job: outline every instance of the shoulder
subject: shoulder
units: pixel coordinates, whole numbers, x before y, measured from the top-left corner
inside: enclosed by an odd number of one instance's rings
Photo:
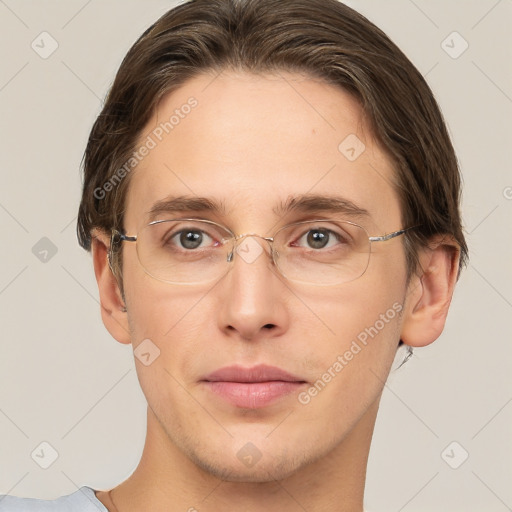
[[[53,500],[43,500],[32,498],[25,498],[6,495],[0,495],[0,512],[108,512],[102,503],[96,498],[94,490],[91,487],[83,486],[71,494],[63,496]]]

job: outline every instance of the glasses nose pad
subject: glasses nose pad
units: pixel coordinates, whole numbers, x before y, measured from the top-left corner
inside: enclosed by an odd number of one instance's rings
[[[227,262],[230,263],[232,262],[234,257],[234,253],[236,249],[238,240],[236,238],[230,240],[231,246],[229,251],[227,255]]]

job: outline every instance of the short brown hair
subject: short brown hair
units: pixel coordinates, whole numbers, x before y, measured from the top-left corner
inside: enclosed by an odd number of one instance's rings
[[[451,235],[459,245],[461,254],[459,272],[467,260],[467,249],[460,218],[460,175],[456,156],[439,107],[425,79],[397,46],[378,28],[363,16],[337,0],[191,0],[170,10],[145,31],[127,53],[118,71],[103,108],[92,129],[83,160],[84,178],[83,193],[78,216],[77,236],[82,247],[90,249],[92,228],[98,228],[109,234],[114,228],[122,231],[124,204],[130,174],[118,172],[132,156],[140,134],[163,97],[183,85],[188,79],[207,71],[219,72],[226,69],[256,73],[283,71],[299,72],[341,87],[358,99],[376,140],[389,156],[395,167],[395,185],[399,194],[403,227],[419,226],[406,233],[405,242],[408,276],[418,269],[417,250],[438,234]],[[106,194],[105,183],[111,184]]]

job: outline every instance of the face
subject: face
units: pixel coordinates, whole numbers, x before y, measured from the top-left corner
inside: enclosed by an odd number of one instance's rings
[[[373,244],[368,270],[360,278],[340,285],[324,286],[291,282],[278,273],[271,260],[267,242],[257,239],[264,250],[255,260],[236,253],[225,276],[205,284],[189,285],[162,283],[146,273],[138,260],[135,243],[123,244],[123,280],[133,349],[148,338],[160,354],[149,366],[136,359],[137,375],[151,411],[149,429],[162,429],[168,442],[200,467],[217,476],[236,481],[265,481],[283,478],[337,450],[378,401],[399,341],[402,308],[406,292],[406,268],[401,236],[391,240]],[[298,221],[340,217],[340,212],[293,210],[275,213],[278,206],[307,194],[342,198],[368,213],[351,219],[364,227],[372,237],[402,229],[398,197],[391,184],[394,172],[387,158],[368,135],[357,102],[343,90],[294,73],[258,76],[225,71],[215,79],[210,73],[196,77],[164,99],[140,139],[141,145],[151,137],[155,144],[130,176],[124,227],[129,236],[137,234],[151,219],[149,213],[155,204],[172,196],[205,197],[225,208],[218,211],[206,210],[159,212],[157,219],[194,217],[221,223],[237,234],[254,233],[270,237],[280,227]],[[266,373],[260,365],[276,368],[289,375]],[[161,126],[173,116],[172,129]]]

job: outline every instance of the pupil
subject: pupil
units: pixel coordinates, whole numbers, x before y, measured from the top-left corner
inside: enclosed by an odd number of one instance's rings
[[[201,244],[202,240],[202,234],[199,232],[188,231],[190,232],[182,232],[180,236],[180,241],[183,246],[188,249],[192,249],[197,248]]]
[[[314,248],[319,249],[325,247],[327,243],[329,238],[328,233],[324,230],[313,230],[308,235],[308,244]]]

